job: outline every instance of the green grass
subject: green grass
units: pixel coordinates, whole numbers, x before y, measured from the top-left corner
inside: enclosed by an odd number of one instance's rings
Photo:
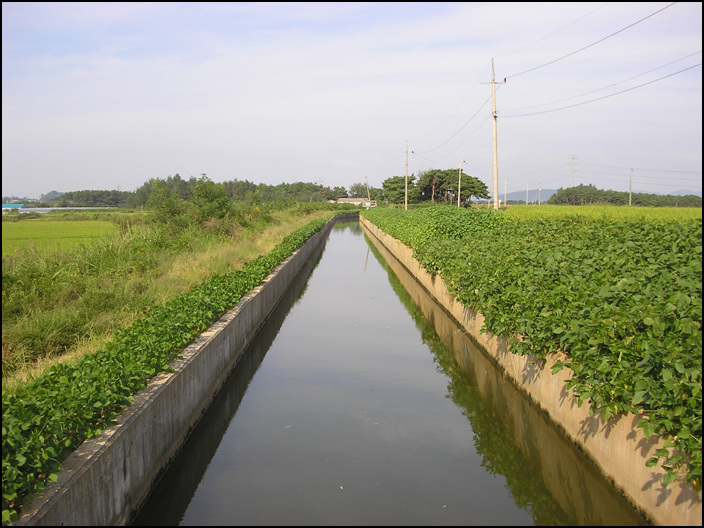
[[[227,233],[217,233],[213,225],[177,227],[155,224],[146,217],[136,214],[82,220],[54,219],[48,214],[40,219],[3,220],[3,230],[27,227],[31,233],[53,233],[57,238],[65,225],[75,232],[76,227],[106,223],[112,233],[83,239],[84,243],[60,251],[19,249],[10,256],[3,256],[3,295],[2,306],[3,352],[2,367],[4,391],[8,386],[8,378],[29,376],[55,360],[64,360],[96,349],[116,330],[129,324],[154,306],[183,293],[215,274],[225,273],[270,250],[284,237],[305,223],[327,213],[323,210],[305,210],[297,206],[270,213],[252,208],[246,219],[247,228],[234,223]]]
[[[66,251],[83,244],[113,233],[116,227],[114,222],[102,220],[95,220],[83,221],[31,219],[17,222],[2,221],[2,257],[9,256],[20,250],[55,251],[59,250]]]

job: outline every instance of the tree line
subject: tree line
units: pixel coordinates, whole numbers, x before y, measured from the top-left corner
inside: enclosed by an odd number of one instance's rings
[[[393,176],[384,181],[381,188],[368,187],[362,183],[351,184],[348,189],[341,186],[331,187],[309,182],[282,183],[277,185],[257,184],[247,180],[232,180],[217,184],[232,201],[258,204],[286,200],[298,202],[315,202],[334,201],[340,198],[362,198],[367,196],[378,203],[401,204],[406,201],[406,176]],[[461,177],[458,169],[432,170],[409,176],[407,180],[408,203],[417,203],[425,201],[449,203],[456,203],[458,194],[463,205],[468,205],[472,197],[489,198],[487,186],[481,181],[462,172]],[[192,177],[186,181],[177,174],[163,179],[151,179],[134,192],[125,202],[126,207],[135,208],[148,205],[155,186],[160,183],[182,200],[190,200],[200,179]]]
[[[264,204],[283,200],[297,202],[319,202],[334,201],[340,198],[370,198],[380,204],[429,203],[458,204],[467,208],[475,200],[490,200],[488,188],[484,182],[457,169],[431,169],[407,176],[392,176],[383,181],[381,188],[368,187],[363,183],[355,183],[346,188],[341,186],[329,187],[319,183],[299,182],[272,185],[236,179],[213,185],[220,189],[219,194],[236,203]],[[178,174],[164,178],[152,178],[135,191],[82,190],[62,193],[47,201],[31,203],[35,207],[120,207],[133,209],[150,207],[150,198],[158,186],[161,198],[167,190],[180,200],[189,201],[196,198],[198,182],[204,179],[210,181],[205,175],[184,179]],[[592,185],[580,185],[575,187],[561,188],[547,200],[546,204],[559,205],[585,205],[596,204],[629,205],[629,193],[598,189]],[[631,205],[651,207],[702,207],[702,198],[695,195],[678,196],[643,193],[631,193]],[[3,198],[3,204],[17,200],[13,199]],[[520,201],[508,204],[524,203]]]
[[[363,183],[354,183],[347,188],[340,186],[331,187],[316,183],[304,182],[284,183],[273,185],[236,179],[217,184],[231,201],[259,204],[283,200],[299,202],[317,202],[334,201],[340,198],[360,198],[369,196],[378,202],[396,204],[405,203],[406,178],[402,176],[393,176],[384,181],[381,188],[368,187]],[[146,182],[135,191],[119,191],[87,190],[62,193],[45,202],[32,202],[34,207],[120,207],[133,208],[148,207],[150,198],[157,187],[162,195],[168,190],[176,198],[187,201],[193,199],[199,182],[204,179],[210,181],[203,173],[200,179],[192,176],[186,180],[178,174],[164,178],[153,178]],[[432,170],[419,173],[418,179],[414,174],[408,177],[408,203],[427,201],[457,202],[458,186],[462,202],[466,203],[471,196],[488,197],[486,186],[480,180],[462,173],[460,182],[458,169]]]
[[[661,195],[650,193],[633,193],[623,192],[608,190],[601,190],[590,184],[567,188],[561,188],[548,199],[547,203],[553,205],[590,205],[594,204],[623,205],[629,205],[629,199],[632,206],[651,207],[702,207],[702,197],[694,195]]]

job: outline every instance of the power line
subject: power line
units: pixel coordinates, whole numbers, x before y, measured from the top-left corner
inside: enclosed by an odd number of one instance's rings
[[[675,60],[637,75],[628,78],[613,84],[570,97],[550,102],[532,106],[503,110],[507,112],[526,110],[542,106],[546,106],[577,98],[580,97],[622,84],[628,81],[647,74],[693,56],[702,52],[702,50],[700,50],[683,57]]]
[[[456,137],[479,113],[484,107],[493,97],[489,96],[482,105],[468,121],[452,136],[448,140],[431,150],[423,151],[423,153],[429,153],[434,151],[440,148]]]
[[[534,45],[547,39],[558,33],[582,20],[608,4],[609,3],[605,3],[583,16],[564,27],[536,41],[532,43],[522,47],[515,50],[498,56],[499,57],[503,57],[522,50]]]
[[[554,109],[526,114],[501,116],[507,118],[529,116],[552,112],[572,108],[604,99],[630,91],[653,83],[689,70],[702,65],[702,63],[699,63],[684,69],[648,82],[611,94],[587,101]]]
[[[443,122],[430,132],[424,136],[417,139],[411,141],[413,142],[418,141],[428,137],[434,133],[442,127],[457,111],[462,105],[466,99],[479,84],[479,81],[488,67],[490,63],[487,63],[487,65],[481,73],[470,89],[465,95],[460,102],[455,108],[447,117]]]
[[[616,32],[586,46],[568,54],[543,64],[516,74],[510,75],[504,78],[514,77],[533,71],[554,63],[558,61],[576,54],[597,44],[628,29],[645,20],[661,12],[675,4],[675,1],[667,6],[627,26]]]
[[[650,169],[633,167],[613,166],[583,163],[583,165],[608,168],[623,169],[627,169],[633,168],[634,170],[654,172],[675,173],[698,174],[702,174],[702,171],[684,171],[678,170],[656,169]]]

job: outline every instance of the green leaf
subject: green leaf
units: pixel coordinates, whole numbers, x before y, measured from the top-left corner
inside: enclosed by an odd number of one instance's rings
[[[633,405],[637,405],[643,401],[644,401],[647,394],[647,391],[641,390],[634,392],[634,396],[632,400]]]
[[[670,470],[666,470],[666,472],[664,476],[663,475],[662,483],[663,487],[667,488],[670,484],[676,480],[677,476],[677,475],[674,471]]]

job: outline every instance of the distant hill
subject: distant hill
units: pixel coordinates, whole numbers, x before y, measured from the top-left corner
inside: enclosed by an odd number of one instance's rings
[[[555,189],[535,189],[531,190],[528,190],[528,203],[538,202],[545,203],[551,196],[558,191]],[[499,198],[502,203],[505,199],[508,201],[526,201],[526,191],[516,191],[507,193],[505,198],[503,192],[499,192]],[[478,203],[486,203],[486,200],[478,200]],[[493,198],[488,201],[493,202]]]
[[[540,201],[542,203],[546,202],[551,196],[557,192],[557,189],[533,189],[527,191],[528,201],[530,203],[534,202],[536,203]],[[506,194],[506,201],[526,201],[526,191],[516,191],[514,192],[510,192]],[[504,200],[504,193],[499,193],[500,200]]]
[[[51,191],[45,195],[41,195],[39,199],[40,202],[47,202],[53,199],[60,197],[64,193],[56,191]]]

